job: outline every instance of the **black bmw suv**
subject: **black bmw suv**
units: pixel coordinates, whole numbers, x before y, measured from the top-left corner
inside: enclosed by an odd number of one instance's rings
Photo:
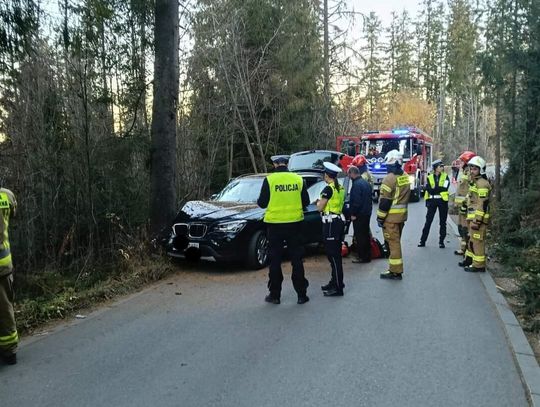
[[[264,210],[258,207],[256,203],[266,174],[257,174],[238,177],[230,181],[221,192],[206,201],[188,201],[174,219],[170,235],[165,243],[167,253],[172,257],[207,258],[222,261],[243,261],[248,268],[259,269],[267,265],[267,248],[266,229],[263,222]],[[325,185],[321,174],[316,172],[297,172],[306,182],[311,204],[306,208],[302,234],[305,238],[304,244],[321,242],[321,219],[316,207],[315,202]]]

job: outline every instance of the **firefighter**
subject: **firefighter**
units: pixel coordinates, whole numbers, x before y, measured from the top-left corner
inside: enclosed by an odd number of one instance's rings
[[[421,238],[418,247],[425,247],[426,241],[428,237],[431,225],[436,211],[439,210],[439,248],[445,248],[444,240],[446,236],[446,226],[448,211],[448,204],[449,194],[448,189],[450,185],[450,181],[448,176],[444,170],[444,165],[441,160],[437,160],[432,163],[433,172],[428,175],[425,193],[424,197],[427,209],[426,220],[422,232]]]
[[[387,279],[402,280],[403,264],[400,240],[405,221],[407,220],[407,209],[410,193],[410,185],[409,176],[401,169],[402,155],[398,150],[392,150],[387,153],[385,160],[388,173],[382,181],[379,207],[377,211],[377,223],[379,227],[383,228],[383,235],[390,249],[389,264],[389,270],[379,275],[381,279]]]
[[[4,188],[0,188],[0,291],[0,355],[5,363],[9,365],[13,365],[17,363],[17,359],[16,354],[18,342],[18,335],[14,316],[13,299],[14,301],[13,280],[13,269],[9,239],[9,222],[11,217],[15,215],[17,204],[14,194],[9,190]]]
[[[467,218],[469,239],[464,261],[460,262],[460,266],[464,267],[466,272],[485,272],[486,263],[485,250],[485,242],[487,226],[490,217],[489,210],[489,203],[491,187],[486,175],[486,163],[484,159],[479,156],[475,156],[468,161],[470,181],[467,199]]]
[[[467,209],[466,197],[469,189],[469,170],[468,163],[476,154],[471,151],[465,151],[459,156],[458,161],[462,162],[462,168],[458,175],[458,186],[454,201],[455,207],[459,209],[458,222],[458,230],[460,237],[460,249],[453,252],[457,255],[464,256],[466,250],[468,238]]]
[[[309,203],[309,196],[304,181],[299,175],[289,172],[287,167],[289,156],[281,155],[271,157],[275,169],[273,173],[267,176],[263,182],[257,203],[262,208],[266,208],[264,218],[267,228],[267,233],[269,257],[269,279],[268,286],[269,292],[264,301],[274,304],[280,304],[281,291],[283,278],[281,266],[284,248],[284,242],[286,242],[292,266],[292,282],[298,297],[297,304],[303,304],[309,301],[307,294],[308,281],[305,277],[302,257],[303,253],[303,247],[301,242],[302,224],[304,217],[304,209]]]
[[[355,156],[351,163],[351,165],[356,166],[358,169],[363,179],[368,182],[372,189],[373,189],[374,182],[372,174],[369,172],[367,160],[364,155],[358,155],[356,156]]]

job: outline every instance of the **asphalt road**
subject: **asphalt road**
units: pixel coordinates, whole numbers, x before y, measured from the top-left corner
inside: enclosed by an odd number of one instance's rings
[[[416,248],[424,216],[424,205],[410,204],[410,219],[404,229],[405,276],[402,282],[380,280],[378,273],[385,270],[386,260],[378,260],[366,265],[355,265],[345,259],[346,295],[341,298],[324,298],[318,286],[328,281],[328,263],[322,255],[311,255],[306,261],[311,302],[299,306],[289,278],[285,280],[281,306],[263,302],[266,291],[266,269],[257,272],[226,270],[209,263],[189,267],[173,277],[142,292],[94,312],[85,319],[62,326],[45,335],[25,339],[19,353],[19,364],[13,367],[0,366],[0,406],[76,406],[178,406],[185,407],[216,406],[247,407],[280,406],[490,406],[528,406],[525,394],[500,322],[478,276],[461,271],[453,251],[458,242],[449,238],[448,249],[437,248],[436,220],[426,249]]]

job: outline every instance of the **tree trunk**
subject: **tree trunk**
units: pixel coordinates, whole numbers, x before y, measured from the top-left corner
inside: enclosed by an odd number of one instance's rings
[[[152,235],[159,233],[172,219],[176,210],[176,140],[177,110],[179,83],[179,52],[178,47],[179,35],[178,31],[179,21],[178,0],[155,0],[155,52],[153,112],[152,116],[151,171],[150,228]]]
[[[500,203],[501,197],[500,169],[501,161],[501,102],[501,90],[499,85],[496,94],[496,123],[495,146],[495,181],[496,201]]]

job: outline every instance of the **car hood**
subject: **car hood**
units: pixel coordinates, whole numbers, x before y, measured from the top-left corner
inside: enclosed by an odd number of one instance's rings
[[[224,220],[258,219],[263,217],[264,213],[264,209],[262,209],[253,203],[225,202],[213,201],[188,201],[175,218],[175,222],[185,222],[197,220],[210,222]]]

